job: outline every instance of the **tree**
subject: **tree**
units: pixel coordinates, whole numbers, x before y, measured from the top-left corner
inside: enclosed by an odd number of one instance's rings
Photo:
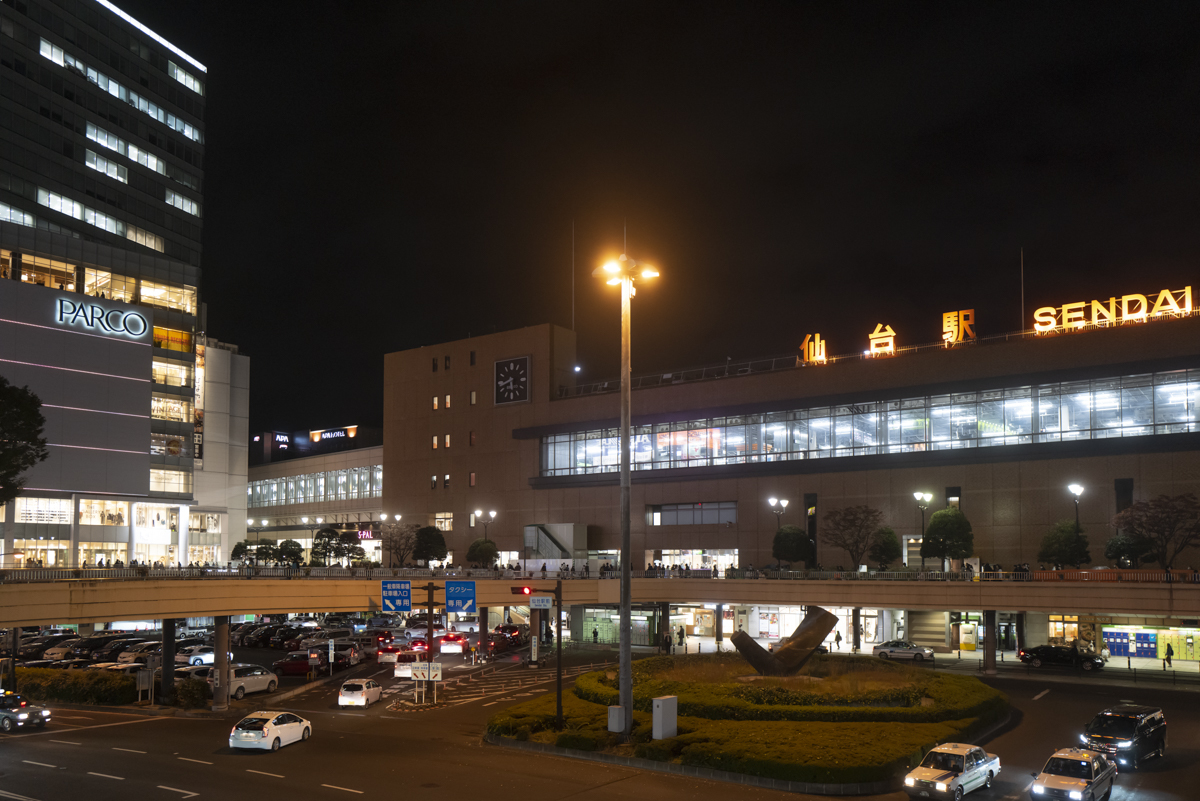
[[[416,541],[416,532],[420,526],[414,523],[394,524],[385,526],[382,538],[383,549],[388,553],[389,566],[393,566],[394,562],[398,562],[400,566],[404,565],[412,554]]]
[[[772,550],[772,556],[780,563],[786,562],[790,565],[803,561],[807,565],[815,560],[814,549],[806,531],[797,525],[783,525],[775,534]]]
[[[880,571],[886,571],[889,565],[902,560],[903,556],[902,545],[893,529],[886,527],[881,527],[875,531],[868,554],[869,558],[878,564]]]
[[[1144,561],[1148,561],[1146,557],[1150,544],[1139,538],[1121,531],[1120,531],[1106,542],[1105,553],[1105,559],[1117,562],[1119,567],[1136,567]]]
[[[255,557],[256,563],[264,563],[277,560],[278,556],[276,541],[273,539],[261,539],[251,543]]]
[[[447,554],[447,549],[442,531],[433,526],[427,526],[417,529],[413,554],[414,559],[425,562],[445,560]]]
[[[241,560],[250,553],[250,548],[246,541],[240,541],[234,545],[231,551],[231,558],[237,560]]]
[[[864,505],[831,510],[825,514],[822,530],[822,536],[825,543],[846,551],[855,570],[861,564],[883,519],[882,511]]]
[[[298,542],[291,539],[287,539],[280,543],[277,548],[277,556],[280,561],[294,564],[302,560],[303,556],[303,546]]]
[[[345,561],[350,564],[365,559],[365,551],[359,543],[357,532],[351,531],[341,531],[334,545],[333,555],[338,562]]]
[[[1144,562],[1156,562],[1167,571],[1181,552],[1200,543],[1200,502],[1194,494],[1189,493],[1173,497],[1161,495],[1149,501],[1140,501],[1115,516],[1112,525],[1139,542],[1145,548],[1141,557]]]
[[[336,559],[340,532],[330,527],[319,529],[314,536],[311,552],[311,557],[314,564],[319,563],[326,567],[331,559]]]
[[[923,560],[927,558],[959,560],[969,558],[973,552],[973,532],[967,517],[957,507],[949,507],[938,511],[931,515],[928,527],[924,535],[920,553]]]
[[[40,411],[41,405],[40,398],[26,387],[15,387],[0,375],[0,506],[16,498],[24,486],[26,472],[48,457],[47,442],[43,434],[45,419]]]
[[[1039,562],[1064,565],[1077,568],[1084,564],[1091,562],[1091,558],[1088,539],[1081,530],[1077,531],[1074,520],[1063,520],[1054,525],[1044,538],[1037,558]]]
[[[498,556],[498,549],[496,545],[493,541],[481,539],[476,539],[469,547],[467,551],[466,558],[467,562],[478,564],[486,568],[490,568],[495,563]]]

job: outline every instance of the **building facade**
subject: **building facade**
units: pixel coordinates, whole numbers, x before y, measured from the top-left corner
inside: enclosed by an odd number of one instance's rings
[[[206,67],[105,0],[34,0],[0,5],[0,251],[0,376],[36,391],[43,403],[51,457],[29,474],[24,495],[4,510],[3,564],[71,565],[138,561],[184,564],[218,559],[230,526],[225,506],[211,498],[195,504],[204,445],[203,310],[201,278],[205,87]],[[213,388],[213,403],[222,403],[229,385]]]

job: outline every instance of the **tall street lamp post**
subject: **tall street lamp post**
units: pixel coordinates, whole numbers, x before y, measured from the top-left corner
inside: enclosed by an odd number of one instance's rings
[[[315,523],[310,524],[310,518],[305,516],[301,518],[302,523],[310,532],[309,562],[311,563],[312,557],[312,547],[315,543],[315,532],[319,529],[323,522],[323,517],[315,517]]]
[[[486,518],[482,510],[476,510],[475,513],[476,521],[482,521],[485,531],[484,541],[488,541],[488,527],[491,521],[493,522],[497,514],[496,510],[491,510]]]
[[[1084,490],[1084,486],[1077,484],[1071,484],[1068,488],[1074,497],[1075,513],[1075,533],[1079,534],[1081,530],[1079,512],[1079,500]]]
[[[914,498],[917,502],[918,507],[921,511],[921,534],[922,544],[925,531],[925,512],[928,508],[929,504],[932,499],[932,493],[923,493],[918,491],[914,493]],[[921,557],[921,568],[924,569],[924,556]]]
[[[636,262],[623,254],[617,259],[609,262],[593,271],[593,276],[604,278],[607,284],[621,287],[621,351],[620,444],[621,450],[620,473],[621,553],[619,676],[619,698],[623,713],[623,740],[631,739],[633,703],[632,691],[631,606],[630,486],[631,416],[630,335],[631,300],[635,294],[634,277],[648,279],[660,275],[654,267]]]
[[[781,529],[781,518],[789,502],[787,499],[779,499],[772,497],[767,500],[777,518],[777,535]],[[781,563],[777,559],[777,569],[781,569]]]
[[[249,530],[255,533],[255,542],[254,565],[257,569],[258,563],[258,550],[261,538],[261,530],[268,525],[268,520],[262,518],[260,526],[254,526],[254,519],[247,519],[246,523]]]

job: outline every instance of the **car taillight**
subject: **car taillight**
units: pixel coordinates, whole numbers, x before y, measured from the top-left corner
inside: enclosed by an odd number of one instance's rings
[[[262,738],[266,738],[268,734],[268,728],[264,726],[261,733],[260,737]]]

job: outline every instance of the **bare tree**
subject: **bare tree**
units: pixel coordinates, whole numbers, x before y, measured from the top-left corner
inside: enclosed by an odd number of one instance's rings
[[[825,514],[821,537],[824,543],[845,550],[850,557],[855,570],[863,563],[863,558],[872,544],[876,532],[880,527],[883,517],[882,511],[864,505],[831,510]]]
[[[1115,516],[1112,523],[1123,535],[1133,538],[1142,554],[1141,561],[1156,562],[1167,571],[1182,551],[1200,543],[1200,502],[1193,493],[1173,497],[1162,495],[1149,501],[1139,501]]]
[[[402,568],[412,554],[416,544],[416,532],[420,526],[415,523],[405,523],[401,524],[390,524],[385,527],[382,538],[383,549],[388,553],[388,567],[395,566],[393,562],[398,562]]]

